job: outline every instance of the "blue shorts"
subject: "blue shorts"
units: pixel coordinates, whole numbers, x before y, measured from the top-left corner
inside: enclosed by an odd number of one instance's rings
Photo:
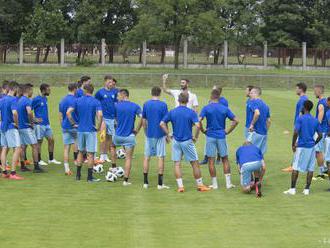
[[[22,145],[31,145],[39,143],[37,141],[37,139],[35,133],[35,131],[31,128],[25,128],[23,129],[19,129],[20,140]]]
[[[186,161],[192,162],[193,161],[197,161],[198,159],[198,157],[195,145],[191,139],[186,141],[180,142],[173,139],[172,146],[172,160],[175,162],[181,161],[182,155],[184,155]]]
[[[78,139],[78,150],[81,151],[86,151],[90,153],[96,153],[97,151],[97,132],[79,132],[77,133]]]
[[[63,141],[64,145],[68,145],[75,144],[77,139],[77,129],[63,129],[62,131]]]
[[[326,158],[324,158],[326,162],[330,162],[330,137],[326,137],[325,140],[325,152],[324,157]]]
[[[106,131],[107,135],[109,135],[114,136],[115,134],[115,120],[113,119],[105,119],[104,117],[104,119],[106,126]]]
[[[36,125],[34,129],[35,129],[35,133],[37,138],[37,140],[42,140],[44,138],[48,138],[53,136],[53,133],[51,128],[50,125]]]
[[[128,149],[132,148],[136,145],[136,141],[135,136],[136,135],[132,134],[131,135],[126,137],[120,136],[115,135],[113,138],[113,142],[115,145],[116,146],[123,146],[124,148],[128,148]]]
[[[296,170],[300,172],[312,172],[314,171],[314,167],[316,160],[316,151],[315,147],[309,148],[298,147],[294,155],[294,160],[292,166],[293,166],[293,170]]]
[[[14,148],[20,147],[21,145],[20,136],[18,130],[19,129],[8,129],[7,131],[2,133],[1,138],[1,143],[3,147]]]
[[[325,138],[327,135],[326,133],[322,133],[322,138],[315,146],[315,148],[316,152],[320,152],[324,154],[325,152]],[[317,134],[314,135],[315,139],[317,138]]]
[[[226,139],[219,139],[206,136],[206,153],[205,153],[207,157],[213,157],[211,158],[217,157],[217,154],[220,154],[220,157],[226,157],[228,154],[227,150],[227,146]]]
[[[165,137],[157,138],[150,138],[146,137],[145,142],[145,151],[144,155],[147,157],[157,156],[158,157],[165,157],[166,153],[165,145],[166,141],[166,139]]]
[[[240,174],[241,180],[241,184],[243,187],[247,187],[251,182],[251,175],[254,171],[258,171],[261,169],[262,165],[262,161],[255,161],[253,162],[249,162],[242,165],[240,170],[241,176]]]
[[[249,132],[249,134],[247,138],[247,141],[250,142],[256,146],[261,150],[262,154],[265,154],[267,150],[267,135],[262,135],[255,132]]]

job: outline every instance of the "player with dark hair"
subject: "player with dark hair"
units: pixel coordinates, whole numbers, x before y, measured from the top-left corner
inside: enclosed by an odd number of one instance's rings
[[[81,77],[77,84],[77,90],[75,96],[78,98],[82,97],[84,95],[84,91],[83,89],[84,85],[89,84],[91,84],[91,77],[86,75],[85,75]]]
[[[284,192],[284,194],[292,195],[296,195],[296,185],[299,173],[300,172],[307,173],[306,185],[303,191],[303,195],[309,195],[310,191],[310,187],[312,180],[316,157],[316,146],[322,138],[322,130],[319,123],[317,119],[313,117],[310,113],[313,107],[313,103],[309,100],[304,102],[303,115],[298,117],[295,123],[295,128],[292,140],[292,149],[295,154],[294,156],[293,169],[291,179],[291,185],[290,189]],[[317,133],[317,137],[315,141],[314,139],[315,133]]]
[[[68,94],[60,101],[59,106],[59,114],[62,131],[64,147],[63,153],[63,158],[65,174],[71,176],[72,174],[69,164],[69,159],[70,149],[73,145],[74,152],[73,153],[74,162],[76,163],[78,154],[77,145],[77,126],[72,126],[66,114],[70,106],[74,106],[77,99],[75,96],[78,87],[76,83],[70,83],[68,86]],[[77,113],[74,111],[71,115],[76,124],[78,121]]]
[[[48,164],[56,164],[57,165],[62,164],[54,158],[54,141],[53,132],[50,126],[48,110],[48,102],[47,98],[51,92],[50,86],[44,83],[40,85],[40,91],[41,95],[36,96],[32,101],[32,108],[34,112],[36,118],[40,120],[35,126],[35,130],[37,139],[39,144],[38,149],[38,155],[39,165],[43,166],[47,164],[41,158],[41,150],[43,139],[46,138],[48,142],[48,146],[49,158]]]
[[[168,189],[169,187],[163,184],[164,165],[164,161],[166,153],[166,135],[161,128],[159,124],[168,112],[168,108],[166,103],[160,100],[161,88],[155,85],[151,90],[152,99],[144,103],[143,107],[142,116],[143,126],[145,130],[145,148],[143,169],[144,179],[144,183],[143,187],[148,189],[149,182],[148,177],[150,158],[154,156],[158,156],[158,185],[157,187],[159,190],[164,189]]]
[[[168,137],[170,136],[169,130],[167,126],[168,121],[172,123],[173,134],[172,149],[172,161],[174,162],[175,174],[178,188],[177,192],[183,192],[185,191],[182,178],[181,164],[182,156],[184,156],[186,160],[190,162],[193,170],[193,174],[196,181],[197,186],[197,190],[202,192],[211,190],[210,188],[204,185],[203,182],[196,149],[194,142],[198,139],[200,124],[196,112],[192,110],[187,107],[189,96],[187,93],[180,93],[178,99],[180,105],[174,109],[168,112],[168,113],[163,119],[160,124],[162,128]],[[193,138],[192,132],[192,128],[194,125],[197,127],[195,134]]]

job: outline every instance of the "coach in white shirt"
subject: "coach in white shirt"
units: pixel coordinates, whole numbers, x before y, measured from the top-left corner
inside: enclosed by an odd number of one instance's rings
[[[192,109],[196,112],[197,112],[198,102],[196,94],[191,93],[188,89],[189,83],[190,81],[187,79],[181,79],[180,85],[181,89],[182,90],[176,90],[168,89],[166,86],[166,81],[168,77],[168,74],[164,74],[163,77],[163,91],[168,94],[174,97],[175,101],[175,107],[178,107],[179,105],[178,98],[181,93],[186,93],[189,95],[189,99],[187,105],[188,108]]]

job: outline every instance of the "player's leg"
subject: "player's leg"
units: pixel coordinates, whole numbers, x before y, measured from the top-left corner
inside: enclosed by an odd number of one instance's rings
[[[236,186],[232,184],[231,179],[231,170],[229,161],[228,156],[228,149],[226,139],[217,139],[217,148],[218,152],[220,155],[223,165],[223,171],[225,176],[226,186],[227,189],[230,189],[235,187]]]
[[[207,141],[204,147],[204,158],[201,162],[200,160],[200,165],[204,165],[208,163],[207,148]]]
[[[218,188],[218,184],[216,174],[215,162],[215,158],[217,155],[217,145],[216,140],[217,139],[206,136],[206,144],[205,148],[206,152],[206,155],[208,158],[209,171],[211,178],[211,186],[213,189],[217,189]]]
[[[156,148],[156,144],[155,139],[146,137],[145,140],[144,152],[143,171],[143,175],[144,181],[143,188],[147,189],[149,184],[148,180],[148,176],[150,159],[151,157],[157,155],[155,154]]]
[[[190,161],[190,163],[192,167],[193,171],[193,175],[196,181],[197,186],[197,190],[202,192],[209,191],[210,189],[210,188],[204,185],[203,182],[200,168],[198,160],[194,160],[196,161]]]
[[[20,160],[19,158],[20,164],[20,170],[23,172],[32,171],[25,165],[25,161],[27,146],[22,144],[21,149]]]
[[[77,162],[76,179],[77,180],[81,180],[81,172],[83,161],[85,160],[84,157],[84,152],[86,149],[86,134],[82,132],[78,132],[77,135],[78,151]]]
[[[39,173],[44,172],[42,168],[40,166],[38,162],[38,144],[37,142],[31,145],[32,150],[32,154],[33,160],[34,168],[33,172],[35,173]]]
[[[88,163],[88,172],[87,181],[90,182],[99,182],[100,180],[93,177],[93,167],[95,163],[94,158],[95,160],[95,155],[97,152],[97,132],[87,132],[89,133],[85,133],[86,139],[86,147]]]
[[[327,134],[323,133],[323,137],[322,138],[319,142],[315,147],[316,147],[316,159],[319,169],[319,173],[317,177],[317,178],[321,178],[324,179],[325,177],[324,173],[326,173],[327,169],[325,165],[325,161],[324,157],[326,146],[326,138],[325,138]]]
[[[71,145],[69,144],[65,144],[64,146],[63,153],[63,157],[64,165],[65,175],[71,175],[71,171],[69,165],[69,159],[70,149]]]
[[[149,165],[150,161],[150,157],[146,156],[144,156],[143,167],[143,179],[144,177],[143,182],[144,180],[143,188],[147,189],[149,184],[148,179]]]
[[[163,179],[165,163],[166,149],[166,138],[164,137],[157,139],[156,144],[156,155],[158,158],[158,183],[157,188],[160,190],[165,189],[169,189],[169,187],[164,184]]]
[[[309,152],[308,157],[309,159],[306,158],[306,172],[307,170],[306,184],[304,189],[303,192],[304,195],[309,195],[310,191],[310,186],[312,181],[314,169],[315,161],[316,163],[315,151],[315,147],[308,149],[305,150]]]
[[[8,147],[7,146],[3,141],[2,144],[3,146],[1,152],[1,157],[2,173],[2,177],[4,178],[8,178],[9,176],[6,166],[7,160]]]
[[[125,149],[126,153],[125,163],[124,172],[124,178],[123,185],[126,186],[130,185],[132,183],[128,182],[128,180],[130,175],[132,163],[132,159],[134,151],[134,146],[128,147],[126,145]]]
[[[5,132],[6,140],[7,140],[8,148],[12,148],[13,150],[11,165],[11,172],[9,178],[9,179],[18,180],[22,180],[23,178],[16,174],[16,167],[20,158],[21,150],[21,145],[19,133],[17,129],[11,129]]]
[[[116,154],[116,147],[114,143],[113,142],[113,136],[109,136],[109,145],[111,160],[111,164],[112,168],[116,168],[117,167],[116,164],[117,157]]]
[[[178,187],[177,192],[181,192],[182,193],[185,191],[184,188],[182,176],[181,166],[182,150],[180,146],[180,143],[173,139],[172,144],[172,160],[174,163],[174,174],[176,179],[177,187]]]

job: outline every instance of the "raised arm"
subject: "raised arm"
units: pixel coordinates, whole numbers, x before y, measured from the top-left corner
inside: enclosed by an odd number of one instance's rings
[[[162,90],[167,94],[172,95],[170,90],[167,88],[166,83],[168,76],[168,74],[164,74],[162,77]]]

